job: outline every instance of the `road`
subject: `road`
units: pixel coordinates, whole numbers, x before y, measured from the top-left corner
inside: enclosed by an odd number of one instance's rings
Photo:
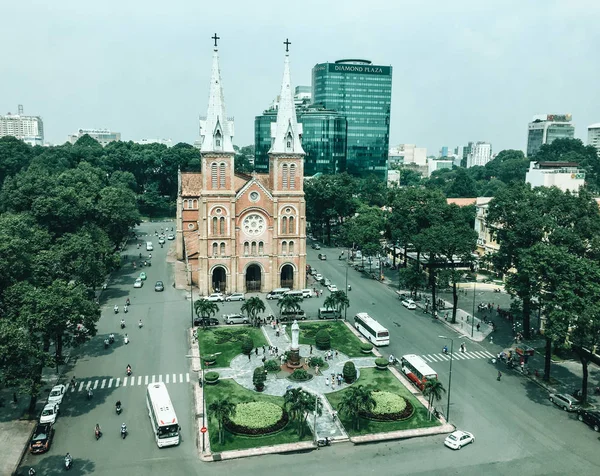
[[[487,358],[457,359],[453,361],[450,419],[456,426],[475,433],[476,443],[459,451],[452,451],[443,446],[443,435],[433,437],[360,446],[342,444],[304,454],[277,455],[215,463],[202,463],[197,460],[193,430],[191,387],[194,381],[179,383],[180,374],[188,374],[186,329],[189,325],[189,301],[171,287],[170,269],[164,262],[166,249],[155,248],[153,266],[148,271],[148,283],[141,289],[132,289],[134,272],[127,268],[111,283],[96,341],[85,346],[74,370],[77,376],[99,379],[123,377],[126,364],[130,362],[137,377],[176,374],[177,383],[168,385],[182,426],[183,441],[179,447],[159,450],[153,442],[144,402],[144,385],[97,391],[90,405],[81,393],[68,394],[58,421],[55,445],[47,456],[27,457],[27,461],[35,461],[38,474],[54,474],[49,468],[59,468],[65,451],[70,451],[76,459],[75,474],[182,474],[239,475],[243,474],[287,475],[328,474],[371,474],[384,475],[417,474],[504,475],[599,474],[598,434],[549,402],[545,391],[518,375],[506,372],[500,382],[496,381],[496,369]],[[404,309],[389,288],[350,269],[347,280],[351,284],[349,318],[357,312],[366,311],[390,329],[391,343],[384,353],[430,355],[439,354],[445,342],[436,336],[443,334],[455,338],[454,347],[461,341],[442,324],[421,313]],[[111,331],[116,332],[120,315],[115,317],[111,310],[115,302],[121,305],[127,296],[134,296],[128,317],[131,344],[104,351],[102,345],[103,335]],[[316,251],[309,250],[308,262],[343,290],[345,283],[345,262],[336,260],[340,250],[325,248],[329,261],[318,261]],[[429,364],[437,371],[442,382],[447,386],[449,362],[440,361]],[[322,297],[305,301],[304,306],[309,314],[315,312],[329,293],[326,289]],[[468,351],[487,351],[495,353],[501,348],[487,343],[480,345],[467,341]],[[132,433],[124,442],[118,438],[118,427],[122,420],[126,421]],[[93,427],[98,420],[106,434],[98,443],[93,439]],[[167,283],[165,293],[154,293],[153,284],[159,278]],[[121,417],[114,415],[114,400],[122,399],[125,410]],[[229,303],[220,312],[233,312],[238,303]],[[141,317],[146,325],[141,331],[132,325]],[[436,406],[445,410],[445,399]],[[274,310],[277,302],[269,301]]]

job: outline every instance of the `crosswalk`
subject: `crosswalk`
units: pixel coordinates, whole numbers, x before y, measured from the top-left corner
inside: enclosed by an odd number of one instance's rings
[[[487,351],[475,351],[465,352],[455,351],[453,354],[453,360],[457,361],[458,360],[484,359],[488,359],[495,358],[493,354]],[[450,361],[450,355],[442,353],[437,353],[435,354],[426,354],[420,356],[428,362],[433,362]]]
[[[71,386],[71,383],[67,384],[67,391],[78,392],[85,390],[86,392],[90,389],[95,390],[109,389],[113,388],[139,386],[143,385],[146,386],[151,383],[162,382],[166,384],[189,383],[190,379],[189,373],[169,373],[169,374],[138,376],[134,375],[130,376],[112,378],[86,379],[77,382],[75,386]]]

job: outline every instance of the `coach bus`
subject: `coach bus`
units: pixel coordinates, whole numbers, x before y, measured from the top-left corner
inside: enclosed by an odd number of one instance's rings
[[[176,415],[167,388],[163,382],[148,384],[146,398],[149,415],[158,447],[178,445],[180,441],[180,429]]]
[[[378,346],[389,345],[389,331],[366,313],[362,312],[355,315],[354,320],[355,328],[364,336],[368,339],[371,344]]]
[[[420,389],[423,390],[427,380],[437,379],[437,373],[419,356],[412,354],[402,356],[401,361],[401,365],[403,373]]]

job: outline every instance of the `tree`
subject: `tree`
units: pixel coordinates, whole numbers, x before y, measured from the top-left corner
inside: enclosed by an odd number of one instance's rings
[[[325,299],[324,303],[324,307],[328,309],[336,310],[335,320],[337,320],[339,316],[341,316],[342,311],[348,307],[349,307],[350,303],[346,293],[338,290],[332,293]]]
[[[260,323],[259,313],[265,312],[266,308],[264,302],[258,296],[254,296],[247,299],[241,307],[241,311],[246,313],[250,318],[253,326],[259,327]]]
[[[375,408],[376,403],[371,394],[371,392],[361,385],[351,387],[344,392],[342,399],[338,405],[338,411],[352,420],[353,426],[356,430],[360,430],[360,414],[363,412],[370,412]]]
[[[423,391],[423,395],[428,398],[428,407],[430,414],[430,420],[434,402],[440,401],[442,394],[446,392],[446,390],[441,382],[436,378],[428,379],[425,383]]]
[[[266,371],[264,367],[260,366],[256,368],[255,369],[253,373],[253,384],[255,387],[257,391],[261,392],[264,388],[264,384],[266,380]]]
[[[282,298],[278,300],[278,305],[280,312],[280,316],[284,312],[292,313],[293,312],[297,312],[301,310],[300,304],[303,300],[302,296],[297,296],[288,294],[284,294]]]
[[[412,266],[405,268],[399,268],[399,289],[406,289],[410,291],[411,295],[415,298],[418,290],[424,288],[426,285],[426,278],[425,274],[423,270],[416,266]]]
[[[422,177],[420,173],[411,169],[401,168],[400,171],[400,186],[420,186],[422,179]]]
[[[284,406],[288,412],[292,420],[296,422],[298,434],[301,439],[304,435],[304,433],[308,416],[311,412],[314,413],[316,407],[317,415],[321,416],[323,406],[322,401],[318,398],[300,388],[291,388],[293,389],[288,389],[284,395]]]
[[[377,255],[382,249],[382,241],[385,228],[384,216],[382,210],[377,207],[362,206],[358,211],[354,217],[346,221],[343,228],[344,243],[348,246],[357,245],[361,248],[363,256],[370,257]]]
[[[454,179],[447,189],[446,194],[449,197],[459,197],[463,198],[478,197],[478,188],[475,181],[467,171],[467,169],[460,168],[456,170]]]
[[[210,403],[207,408],[209,416],[217,420],[219,429],[219,440],[220,444],[224,444],[224,425],[225,421],[229,420],[236,415],[236,405],[226,399],[220,399]]]
[[[207,320],[218,312],[219,308],[216,303],[203,298],[198,298],[194,303],[194,310],[197,317],[201,318],[202,325],[205,330],[207,326]]]

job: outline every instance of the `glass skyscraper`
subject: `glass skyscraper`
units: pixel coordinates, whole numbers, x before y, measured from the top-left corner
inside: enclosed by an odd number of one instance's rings
[[[346,171],[357,176],[375,175],[383,180],[386,179],[389,138],[392,79],[392,67],[375,65],[369,61],[352,59],[314,65],[312,73],[312,100],[314,105],[336,111],[347,118]]]

